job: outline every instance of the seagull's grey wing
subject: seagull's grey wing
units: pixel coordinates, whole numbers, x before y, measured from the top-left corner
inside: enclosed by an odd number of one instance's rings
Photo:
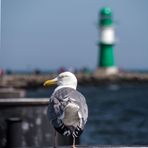
[[[61,117],[63,114],[65,108],[68,103],[69,99],[68,100],[68,95],[71,90],[67,89],[59,89],[59,90],[52,94],[49,101],[48,110],[48,117],[50,121],[53,120],[58,119],[56,118],[61,118]]]
[[[87,106],[85,97],[79,92],[75,90],[76,91],[72,91],[70,94],[70,98],[72,98],[72,101],[75,101],[73,102],[79,106],[79,112],[81,116],[81,117],[83,120],[83,125],[81,126],[84,126],[87,121],[88,115],[88,106]]]
[[[50,98],[49,104],[48,107],[48,117],[49,121],[56,119],[57,117],[62,115],[61,103],[59,102],[58,98],[56,98],[53,94]]]

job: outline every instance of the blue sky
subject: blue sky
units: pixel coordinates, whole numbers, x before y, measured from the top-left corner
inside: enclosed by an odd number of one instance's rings
[[[1,9],[2,22],[1,33],[2,37],[0,53],[0,67],[5,69],[20,70],[31,70],[37,68],[44,70],[56,69],[62,66],[69,68],[72,67],[76,68],[87,67],[95,69],[97,65],[98,55],[98,49],[97,44],[99,40],[97,24],[98,20],[98,14],[100,9],[105,6],[109,6],[113,10],[117,40],[115,47],[115,62],[118,67],[126,69],[148,69],[148,8],[147,10],[148,0],[60,0],[62,1],[52,0],[2,0]]]

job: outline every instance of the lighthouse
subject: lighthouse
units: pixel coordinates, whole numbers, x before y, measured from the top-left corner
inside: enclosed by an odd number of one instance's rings
[[[100,31],[99,34],[99,38],[100,40],[98,45],[99,49],[99,53],[98,51],[99,56],[97,66],[97,73],[101,73],[110,75],[111,74],[116,74],[118,71],[117,67],[115,66],[114,55],[115,36],[114,25],[112,11],[109,7],[105,7],[101,9],[99,15],[100,15],[100,19],[98,25]]]

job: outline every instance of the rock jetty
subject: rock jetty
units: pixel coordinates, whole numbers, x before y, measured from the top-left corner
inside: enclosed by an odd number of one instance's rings
[[[148,81],[148,73],[144,73],[126,72],[119,72],[119,73],[112,75],[106,75],[102,73],[81,73],[77,73],[76,76],[80,85],[93,85],[112,84],[116,84],[121,83],[119,84],[128,83],[147,83]],[[45,80],[54,78],[57,75],[55,74],[12,74],[10,75],[4,75],[0,77],[0,88],[6,88],[10,87],[17,88],[23,88],[27,89],[28,88],[34,88],[43,87],[43,83]]]

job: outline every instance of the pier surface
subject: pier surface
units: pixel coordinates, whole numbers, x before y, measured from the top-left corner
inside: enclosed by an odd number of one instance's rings
[[[74,148],[147,148],[148,146],[120,146],[106,145],[76,145],[76,147]],[[54,147],[57,148],[72,148],[72,146],[56,146],[58,147]],[[52,146],[50,147],[41,147],[44,148],[54,148]],[[35,147],[27,147],[30,148],[37,148]]]

